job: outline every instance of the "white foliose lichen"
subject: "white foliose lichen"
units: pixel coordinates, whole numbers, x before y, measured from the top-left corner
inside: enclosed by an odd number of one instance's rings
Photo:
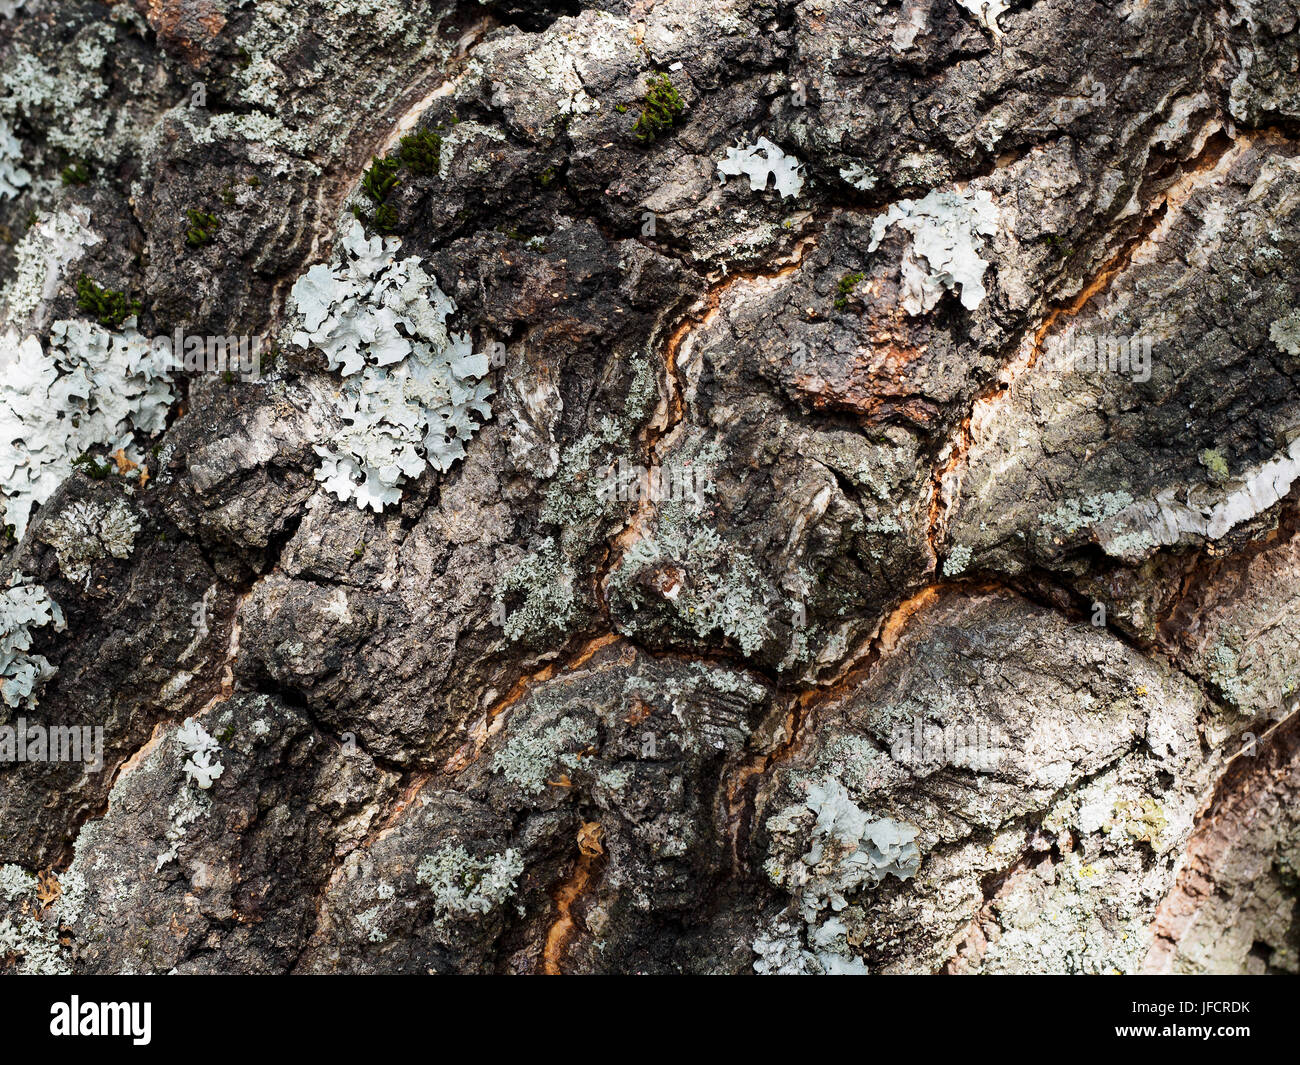
[[[40,216],[15,247],[15,265],[12,279],[0,296],[0,305],[3,309],[0,326],[13,328],[24,334],[40,329],[44,324],[48,306],[55,296],[69,265],[81,257],[84,249],[100,242],[101,237],[90,229],[90,214],[82,208],[74,206],[70,209]],[[3,128],[0,126],[0,155],[3,150]],[[4,180],[0,176],[0,189]]]
[[[800,171],[802,164],[796,157],[786,154],[776,145],[763,136],[752,145],[741,145],[727,148],[725,157],[716,164],[721,184],[725,184],[725,177],[748,176],[752,192],[766,190],[769,177],[774,178],[774,186],[783,198],[798,195],[802,188],[804,180]]]
[[[753,963],[754,971],[760,975],[818,975],[819,971],[813,954],[804,947],[798,932],[788,920],[778,920],[769,931],[760,933],[751,945],[757,959]]]
[[[186,721],[176,735],[176,740],[187,756],[183,768],[185,775],[201,790],[208,790],[215,779],[219,778],[224,771],[224,766],[214,759],[221,747],[198,721],[192,718]]]
[[[201,818],[209,816],[213,805],[210,797],[204,792],[183,786],[168,808],[168,822],[164,833],[168,848],[156,855],[155,871],[161,870],[168,863],[178,860],[180,847],[187,834],[189,825]]]
[[[452,919],[471,918],[491,912],[514,894],[517,879],[524,870],[523,859],[515,850],[508,848],[504,852],[481,859],[470,855],[463,845],[449,845],[422,860],[417,868],[416,881],[429,888],[434,899],[439,923]]]
[[[128,457],[139,458],[133,442],[136,431],[152,436],[164,427],[167,412],[175,397],[171,386],[170,357],[137,331],[134,317],[117,333],[83,320],[60,320],[53,324],[48,351],[34,335],[19,342],[13,330],[0,336],[0,497],[3,501],[3,519],[20,539],[24,535],[32,507],[46,502],[72,470],[75,460],[92,447],[106,445],[110,451],[123,450]]]
[[[1097,542],[1107,554],[1133,564],[1151,555],[1158,547],[1202,540],[1219,540],[1239,524],[1258,516],[1285,498],[1300,475],[1300,435],[1294,436],[1287,448],[1264,462],[1227,477],[1220,483],[1186,489],[1179,485],[1160,490],[1153,499],[1134,502],[1115,513],[1103,516],[1093,527]]]
[[[977,18],[982,26],[990,31],[995,38],[1001,38],[1002,32],[996,19],[1009,8],[1009,0],[958,0],[959,4]]]
[[[908,315],[917,316],[931,311],[946,291],[960,288],[961,302],[968,311],[977,308],[987,294],[982,279],[989,264],[977,253],[976,236],[990,236],[996,232],[998,213],[988,190],[966,193],[933,191],[919,201],[906,199],[894,204],[874,220],[868,252],[875,252],[890,225],[896,224],[913,236],[902,262],[902,304]]]
[[[798,878],[801,908],[805,919],[812,920],[825,905],[838,912],[847,905],[846,895],[863,887],[878,884],[890,874],[904,881],[915,875],[921,861],[916,843],[918,829],[886,818],[873,819],[854,803],[842,783],[828,777],[822,784],[810,785],[804,805],[816,815],[809,851],[800,858],[803,867]]]
[[[839,175],[847,183],[860,190],[865,191],[871,190],[877,184],[877,177],[870,169],[860,164],[854,163],[847,167],[839,169]]]
[[[366,936],[371,943],[384,943],[389,936],[383,930],[380,924],[381,907],[376,905],[356,914],[356,921],[359,928]]]
[[[954,577],[959,575],[967,569],[972,559],[972,549],[967,545],[958,544],[954,546],[950,551],[944,564],[943,572],[946,577]]]
[[[292,338],[300,347],[316,346],[344,377],[337,410],[345,426],[328,445],[314,448],[323,461],[315,477],[342,501],[350,499],[377,512],[401,499],[400,485],[431,467],[443,472],[465,455],[465,444],[491,415],[488,355],[473,353],[469,335],[449,333],[444,321],[457,308],[415,258],[396,259],[399,239],[366,238],[361,223],[355,221],[341,243],[341,261],[332,266],[317,264],[295,282],[291,295],[303,327]]]
[[[27,654],[32,642],[32,629],[52,624],[56,632],[65,628],[64,616],[59,606],[48,594],[43,586],[30,584],[20,572],[14,571],[7,589],[0,590],[0,695],[7,706],[33,708],[37,703],[34,692],[57,671],[44,656]]]
[[[15,134],[9,122],[0,119],[0,199],[10,199],[18,195],[23,188],[30,184],[32,174],[21,165],[23,160],[22,143]]]
[[[12,955],[19,959],[16,972],[27,975],[67,975],[72,971],[62,952],[57,928],[54,924],[41,921],[28,914],[19,913],[13,918],[7,917],[0,921],[0,956]]]
[[[19,866],[12,864],[0,865],[0,897],[6,900],[11,901],[36,889],[37,885],[36,879],[28,874]]]

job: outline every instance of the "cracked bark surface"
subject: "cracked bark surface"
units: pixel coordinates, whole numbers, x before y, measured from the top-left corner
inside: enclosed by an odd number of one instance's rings
[[[954,0],[605,0],[589,3],[164,0],[29,0],[0,23],[1,104],[32,180],[0,203],[0,331],[47,340],[53,320],[79,317],[79,275],[139,297],[144,334],[258,334],[276,342],[259,381],[182,373],[166,430],[142,444],[149,481],[74,472],[5,549],[5,567],[45,586],[67,618],[32,644],[57,668],[32,707],[3,707],[0,720],[102,726],[104,763],[0,763],[0,967],[18,971],[312,973],[842,972],[1300,972],[1300,779],[1295,717],[1300,667],[1300,8],[1294,0],[1019,3],[985,26]],[[448,472],[426,471],[380,514],[337,499],[314,477],[342,381],[317,349],[295,346],[294,281],[340,246],[370,162],[421,128],[442,136],[436,172],[405,172],[388,197],[401,256],[421,259],[481,351],[500,344],[491,416]],[[990,200],[997,224],[974,238],[985,296],[940,280],[932,307],[913,310],[919,237],[885,218],[934,192]],[[16,313],[23,235],[34,216],[78,209],[101,238],[63,265],[38,312]],[[71,577],[57,547],[60,517],[123,498],[141,527],[127,558],[94,557],[89,579]],[[717,173],[727,149],[763,136],[801,162],[802,188],[790,197]],[[1150,372],[1059,372],[1050,353],[1093,336],[1150,337]],[[702,500],[612,497],[602,486],[616,463],[692,471]],[[684,108],[648,145],[632,133],[654,72],[667,73]],[[219,743],[223,772],[205,790],[186,777],[183,726],[194,719]],[[51,869],[67,905],[3,888]],[[211,243],[186,244],[191,208],[219,217]],[[80,160],[90,181],[64,184],[59,171]]]

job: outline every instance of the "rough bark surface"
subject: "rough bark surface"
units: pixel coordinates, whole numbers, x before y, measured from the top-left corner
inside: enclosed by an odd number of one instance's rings
[[[0,4],[0,371],[11,375],[26,337],[50,349],[55,322],[94,318],[77,291],[82,276],[139,301],[139,333],[266,337],[260,376],[178,370],[166,427],[120,456],[100,445],[4,541],[3,573],[44,588],[67,623],[31,627],[32,647],[56,672],[0,708],[0,725],[102,727],[103,763],[0,760],[0,967],[17,971],[306,973],[837,972],[927,973],[1300,972],[1300,4],[1295,0],[882,0],[461,0],[13,0]],[[342,260],[355,226],[390,260],[418,262],[456,306],[448,325],[490,356],[491,414],[448,467],[402,477],[398,501],[367,510],[321,483],[321,452],[341,440],[343,374],[302,337],[306,272]],[[1140,366],[1062,371],[1058,352],[1121,336]],[[686,472],[686,492],[608,490],[618,469]],[[57,252],[42,238],[70,218],[98,238]],[[727,172],[762,137],[776,175]],[[212,739],[215,779],[188,771],[198,730]],[[136,529],[125,549],[102,532],[124,504]],[[411,165],[401,141],[423,130],[436,158]],[[390,157],[398,183],[373,194]]]

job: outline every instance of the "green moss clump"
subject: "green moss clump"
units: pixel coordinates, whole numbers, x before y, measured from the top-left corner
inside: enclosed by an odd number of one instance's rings
[[[540,173],[538,179],[540,184],[543,188],[547,187],[553,183],[556,177],[555,167],[549,165]]]
[[[1051,234],[1047,240],[1048,246],[1064,259],[1071,258],[1075,253],[1077,249],[1071,248],[1061,236],[1056,234]]]
[[[837,295],[834,301],[834,305],[837,310],[846,310],[849,298],[857,284],[865,278],[865,273],[857,272],[843,276],[837,284]]]
[[[103,288],[88,276],[83,274],[77,284],[77,297],[78,307],[94,316],[99,323],[107,328],[118,329],[127,318],[140,313],[141,307],[139,301],[129,299],[124,292]]]
[[[649,77],[647,84],[647,90],[643,98],[643,108],[632,130],[633,136],[643,144],[651,144],[661,135],[673,127],[676,117],[684,111],[684,103],[667,74],[660,73]]]
[[[401,164],[397,159],[372,157],[372,164],[365,172],[361,183],[364,194],[376,205],[382,205],[388,196],[400,183],[400,179],[397,175]]]
[[[421,129],[413,133],[402,137],[399,142],[397,158],[404,167],[412,173],[418,175],[430,175],[439,173],[442,137],[432,130]]]
[[[74,468],[81,468],[87,477],[93,480],[104,480],[111,474],[111,465],[98,463],[89,453],[82,453],[73,463]]]
[[[372,164],[364,173],[361,184],[363,194],[376,206],[368,215],[358,204],[352,207],[353,215],[379,233],[386,234],[394,232],[398,224],[398,216],[395,208],[385,200],[401,183],[398,173],[402,162],[397,158],[386,158],[372,157]]]
[[[61,170],[61,181],[65,186],[78,185],[85,185],[90,179],[90,171],[84,163],[75,160]]]
[[[186,245],[193,248],[199,247],[212,243],[220,226],[219,220],[212,214],[191,208],[186,210],[186,216],[189,224],[186,229],[185,238]]]
[[[381,204],[374,210],[369,219],[371,226],[378,232],[382,234],[390,234],[396,230],[398,223],[398,216],[395,208],[389,204]]]

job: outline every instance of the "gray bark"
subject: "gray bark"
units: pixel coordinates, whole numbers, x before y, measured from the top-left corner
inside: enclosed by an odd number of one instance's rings
[[[0,762],[0,966],[23,972],[1300,972],[1297,686],[1300,675],[1300,7],[1295,0],[1111,0],[971,5],[957,0],[603,0],[599,3],[162,0],[0,3],[0,125],[18,144],[0,194],[1,362],[12,384],[23,339],[55,351],[55,323],[96,318],[77,291],[82,276],[139,301],[140,334],[265,337],[261,375],[177,370],[165,429],[93,447],[4,544],[4,568],[58,603],[67,625],[30,625],[31,649],[58,670],[0,711],[0,724],[102,728],[103,762]],[[344,263],[357,218],[398,263],[417,263],[456,306],[446,324],[489,358],[491,419],[459,435],[465,456],[403,475],[378,512],[336,495],[317,474],[350,430],[342,397],[358,385],[313,342],[300,280],[313,266]],[[423,129],[440,137],[432,169],[403,157],[400,139]],[[56,253],[58,219],[76,219],[99,239]],[[680,99],[647,140],[662,74]],[[0,473],[37,445],[13,432],[0,442]],[[648,472],[639,492],[608,491],[619,464]],[[390,157],[397,185],[373,192]]]

